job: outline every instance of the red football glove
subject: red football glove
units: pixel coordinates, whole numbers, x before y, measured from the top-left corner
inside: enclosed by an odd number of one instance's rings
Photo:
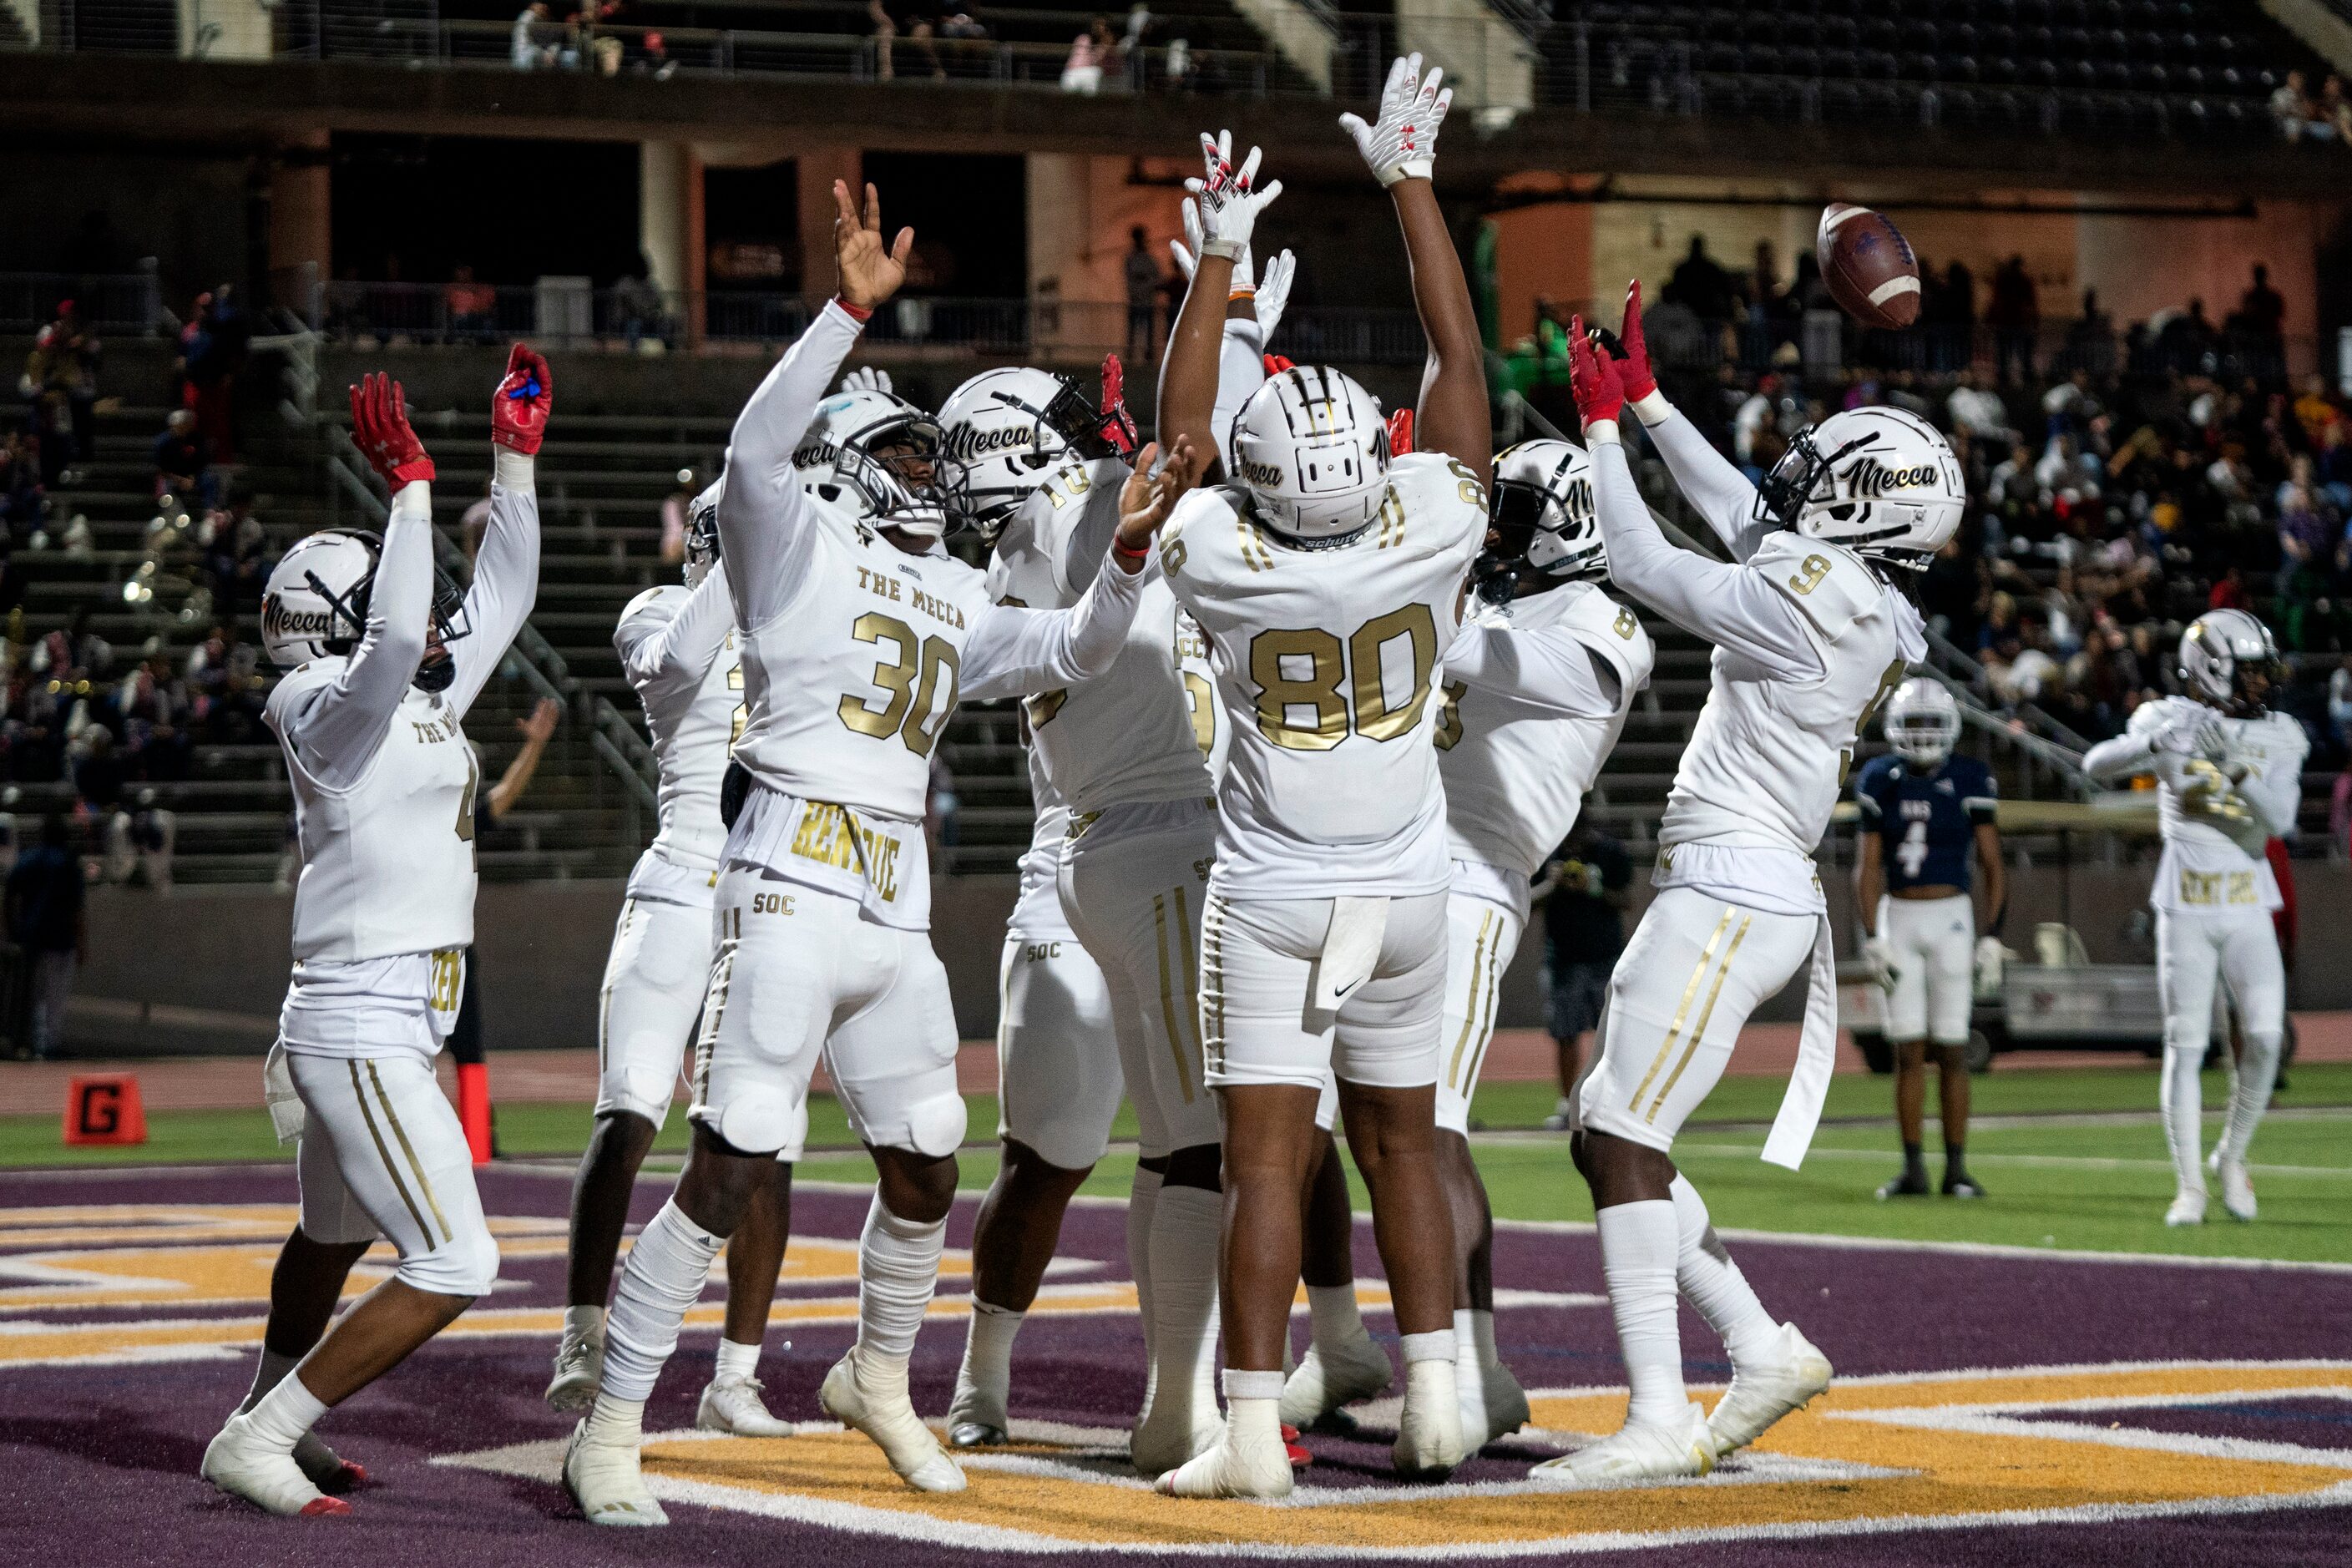
[[[396,490],[410,482],[433,480],[435,467],[406,420],[401,386],[381,372],[363,377],[361,384],[350,388],[353,443],[373,468]]]
[[[544,357],[520,342],[513,346],[505,374],[493,396],[492,437],[494,444],[525,456],[536,456],[542,443],[552,401],[551,377]]]
[[[1122,457],[1132,456],[1139,443],[1139,434],[1135,421],[1125,405],[1123,392],[1124,374],[1122,363],[1116,353],[1107,354],[1101,369],[1098,435]]]
[[[1624,396],[1635,402],[1657,391],[1657,382],[1648,353],[1643,330],[1641,285],[1637,278],[1629,284],[1626,304],[1619,335],[1621,349],[1619,368]]]
[[[1415,412],[1410,407],[1397,409],[1391,414],[1387,423],[1391,457],[1408,455],[1413,451],[1412,436]]]
[[[1294,363],[1284,355],[1269,353],[1262,355],[1266,375],[1270,379],[1274,376],[1295,367]]]
[[[1598,421],[1617,421],[1622,415],[1625,394],[1619,364],[1591,338],[1580,316],[1572,318],[1570,339],[1570,387],[1582,421],[1587,426]]]

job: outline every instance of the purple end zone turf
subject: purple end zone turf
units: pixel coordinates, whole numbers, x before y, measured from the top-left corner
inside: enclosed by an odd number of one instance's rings
[[[819,1552],[826,1568],[891,1564],[1146,1562],[1150,1556],[1097,1553],[1011,1556],[937,1547],[693,1506],[671,1505],[672,1529],[648,1533],[590,1531],[552,1485],[429,1462],[430,1458],[561,1437],[570,1424],[542,1405],[552,1336],[444,1340],[327,1417],[320,1434],[373,1473],[347,1521],[274,1521],[212,1491],[195,1474],[205,1444],[249,1384],[254,1356],[0,1370],[0,1498],[6,1501],[5,1560],[33,1568],[347,1563],[404,1568],[503,1568],[804,1560]],[[1748,1241],[1736,1255],[1769,1308],[1799,1323],[1848,1377],[2079,1363],[2331,1358],[2346,1354],[2352,1273],[2060,1259]],[[2048,1565],[2111,1563],[2204,1568],[2226,1553],[2268,1563],[2352,1563],[2352,1507],[2305,1507],[2278,1512],[1676,1544],[1676,1563]],[[1026,1325],[1015,1357],[1015,1416],[1119,1427],[1142,1395],[1140,1338],[1132,1314],[1038,1315]],[[146,1173],[16,1173],[0,1179],[0,1210],[97,1205],[291,1203],[292,1173],[283,1166]],[[1605,1307],[1507,1307],[1497,1326],[1505,1357],[1530,1388],[1618,1384],[1623,1376]],[[2166,1432],[2347,1449],[2352,1402],[2287,1396],[2237,1405],[2103,1411],[2099,1417]],[[1591,1234],[1504,1229],[1496,1239],[1496,1284],[1507,1290],[1600,1293],[1602,1282]],[[772,1329],[763,1372],[771,1407],[790,1419],[817,1418],[816,1384],[852,1337],[848,1323]],[[713,1333],[689,1331],[646,1413],[649,1431],[688,1427],[711,1363]],[[1114,1205],[1072,1209],[1062,1254],[1100,1265],[1058,1281],[1124,1279],[1124,1214]],[[1391,1487],[1384,1445],[1318,1436],[1303,1487]],[[492,1215],[561,1217],[570,1194],[563,1174],[496,1169],[482,1178]],[[946,1408],[963,1342],[961,1319],[928,1325],[914,1358],[917,1408],[935,1418]],[[20,1324],[259,1315],[259,1302],[214,1309],[12,1308],[0,1294],[0,1334]],[[805,1190],[795,1197],[795,1234],[854,1239],[867,1209],[865,1195]],[[508,1257],[495,1306],[560,1306],[562,1258]],[[1528,1459],[1496,1449],[1464,1468],[1463,1481],[1516,1480]],[[1713,1339],[1691,1318],[1685,1336],[1695,1382],[1723,1376]],[[950,1223],[950,1246],[968,1245],[974,1205],[963,1199]],[[649,1218],[667,1184],[641,1184],[634,1218]],[[1358,1228],[1359,1268],[1378,1273],[1368,1226]],[[1590,1561],[1663,1561],[1647,1551],[1598,1553]],[[1394,1345],[1388,1317],[1370,1314],[1372,1331]],[[27,1250],[0,1233],[0,1260]],[[803,1291],[842,1295],[838,1279]]]

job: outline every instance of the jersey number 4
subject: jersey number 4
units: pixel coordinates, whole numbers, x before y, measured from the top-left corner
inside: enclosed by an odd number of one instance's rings
[[[1251,679],[1258,688],[1256,709],[1260,731],[1276,745],[1303,751],[1333,750],[1350,731],[1383,742],[1412,731],[1428,700],[1437,650],[1433,615],[1427,605],[1414,603],[1366,622],[1343,644],[1336,634],[1318,627],[1262,631],[1251,640],[1249,653]],[[1402,701],[1391,700],[1382,668],[1383,651],[1401,638],[1409,642],[1410,686]]]
[[[845,693],[838,703],[839,717],[852,731],[886,740],[896,734],[915,756],[929,757],[957,702],[961,661],[954,647],[938,637],[919,639],[910,627],[895,617],[870,612],[856,618],[851,634],[856,641],[877,646],[886,640],[897,646],[898,657],[877,664],[872,681],[885,696],[879,706],[854,693]]]
[[[1927,838],[1928,825],[1926,820],[1912,820],[1906,826],[1906,831],[1895,850],[1895,858],[1906,878],[1916,880],[1919,876],[1929,852]]]

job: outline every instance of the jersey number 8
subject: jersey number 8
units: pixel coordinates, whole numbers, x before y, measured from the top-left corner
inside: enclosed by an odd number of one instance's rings
[[[1351,731],[1382,742],[1412,732],[1429,698],[1436,651],[1434,618],[1427,605],[1412,604],[1365,622],[1343,645],[1338,635],[1320,628],[1270,630],[1257,634],[1250,643],[1250,675],[1258,689],[1256,708],[1259,731],[1276,745],[1306,752],[1335,749]],[[1400,638],[1409,639],[1411,675],[1409,693],[1401,704],[1391,700],[1381,667],[1384,647]],[[1312,710],[1311,720],[1294,719],[1298,710]]]
[[[870,611],[856,619],[851,635],[856,641],[877,645],[886,639],[898,647],[898,658],[877,664],[872,680],[887,696],[878,707],[854,693],[844,693],[837,706],[843,722],[855,732],[886,740],[896,734],[917,757],[929,757],[957,702],[960,660],[955,647],[939,637],[919,639],[902,620]],[[936,715],[938,725],[925,729]]]

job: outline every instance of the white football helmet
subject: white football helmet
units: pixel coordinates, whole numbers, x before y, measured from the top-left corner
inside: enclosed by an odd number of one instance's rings
[[[1098,434],[1101,417],[1066,377],[1028,367],[1002,367],[982,372],[960,385],[944,403],[939,416],[942,453],[955,466],[956,482],[949,501],[957,521],[976,526],[989,542],[1035,488],[1067,463],[1116,455],[1114,447]]]
[[[1495,535],[1473,566],[1481,595],[1498,603],[1514,596],[1522,579],[1533,577],[1548,583],[1604,580],[1607,574],[1606,548],[1597,522],[1590,459],[1585,450],[1561,439],[1538,439],[1517,444],[1496,457],[1489,508],[1489,527]]]
[[[1246,400],[1234,420],[1228,458],[1232,477],[1247,488],[1264,521],[1279,531],[1303,541],[1343,540],[1370,524],[1387,494],[1391,453],[1388,432],[1379,403],[1369,392],[1341,372],[1323,366],[1293,366],[1269,378]]]
[[[2183,634],[2179,649],[2179,674],[2190,694],[2209,704],[2243,716],[2265,711],[2270,689],[2286,675],[2271,631],[2257,618],[2242,609],[2221,609],[2207,612],[2194,620]],[[2249,691],[2244,681],[2249,675],[2260,676],[2264,683],[2259,690]]]
[[[698,587],[720,557],[716,515],[725,485],[724,473],[688,503],[683,575],[685,583],[689,589]]]
[[[1966,504],[1966,482],[1948,443],[1930,424],[1899,408],[1874,406],[1839,412],[1795,437],[1758,491],[1755,517],[1845,547],[1868,559],[1907,569],[1922,569],[1958,528]]]
[[[266,583],[261,613],[261,631],[265,655],[280,668],[291,668],[309,660],[351,654],[364,632],[371,591],[382,548],[380,535],[354,530],[331,529],[307,535],[286,552]],[[432,628],[445,646],[467,635],[462,590],[436,566],[430,612]],[[445,658],[422,663],[413,682],[428,692],[445,689],[455,676],[454,663]]]
[[[940,449],[940,428],[931,416],[895,395],[868,388],[840,392],[821,403],[793,457],[804,490],[857,517],[922,538],[940,539],[948,527],[947,495],[952,485]]]
[[[1944,684],[1928,677],[1912,677],[1902,683],[1886,704],[1884,716],[1884,732],[1890,749],[1909,763],[1927,772],[1940,767],[1953,750],[1962,726],[1957,700]]]

